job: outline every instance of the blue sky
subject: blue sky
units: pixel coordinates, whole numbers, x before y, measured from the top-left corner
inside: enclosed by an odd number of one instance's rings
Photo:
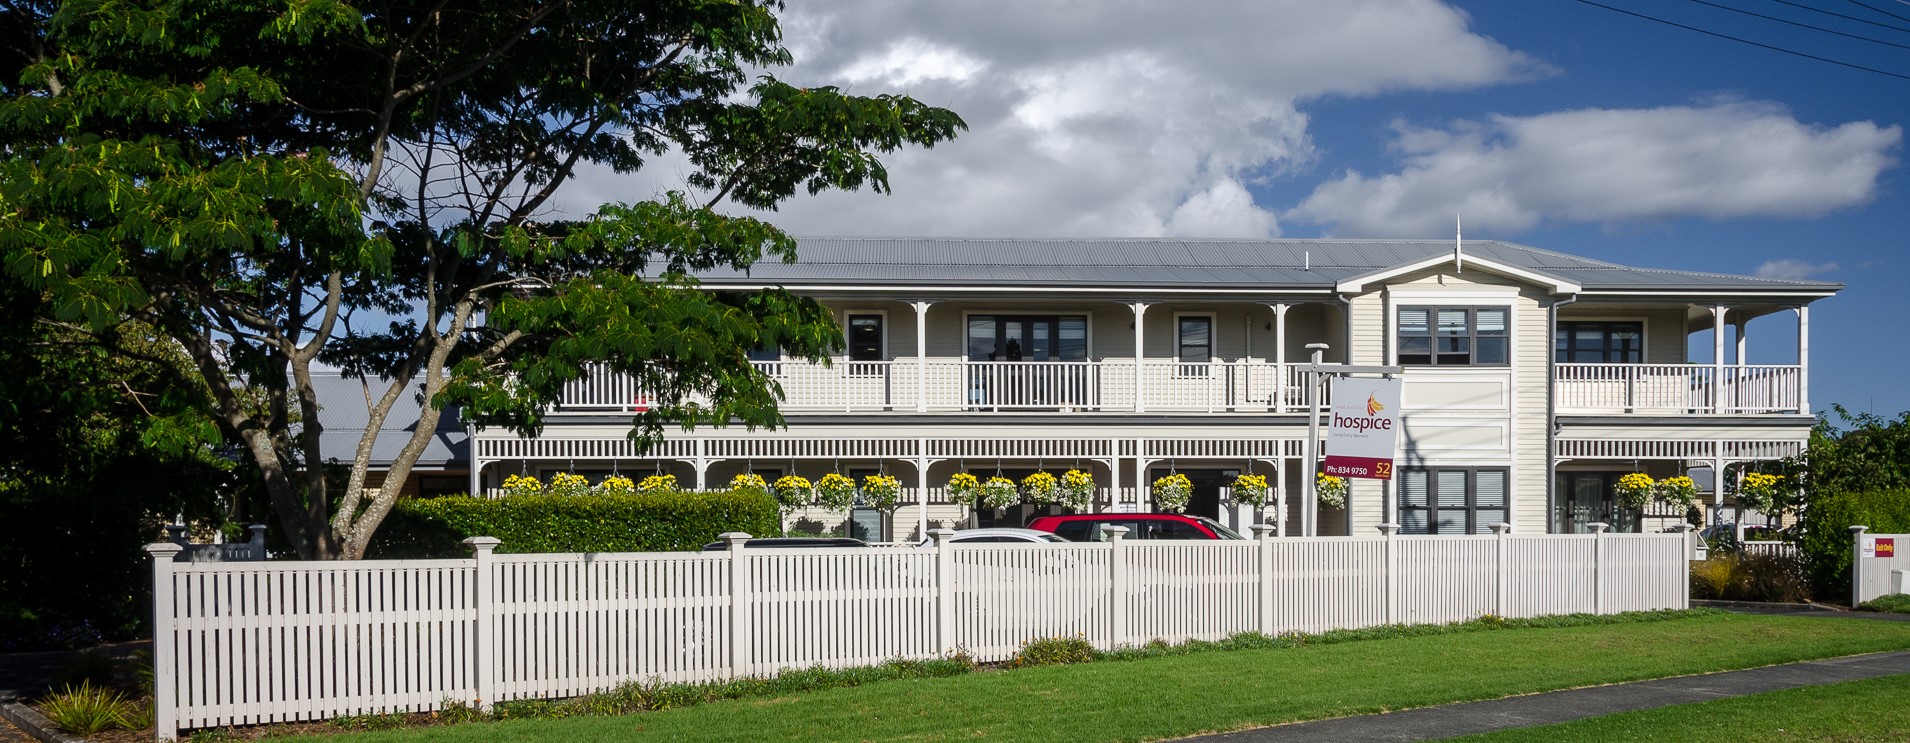
[[[1847,291],[1812,308],[1812,403],[1892,414],[1910,408],[1910,393],[1899,381],[1910,355],[1895,324],[1910,277],[1898,248],[1910,223],[1910,194],[1901,160],[1903,128],[1910,120],[1910,81],[1731,42],[1569,0],[1276,0],[1248,3],[1069,3],[1026,0],[791,0],[784,29],[797,64],[773,73],[798,84],[834,84],[858,93],[903,92],[963,114],[971,131],[936,150],[891,156],[893,195],[834,194],[796,199],[770,218],[796,234],[991,236],[1449,237],[1453,212],[1465,214],[1467,237],[1500,239],[1634,265],[1747,274],[1764,271],[1844,282]],[[1794,50],[1910,75],[1910,49],[1876,45],[1736,14],[1692,1],[1599,0],[1608,5]],[[1864,24],[1768,0],[1716,0],[1720,4],[1910,45],[1910,3],[1863,0],[1902,19],[1844,0],[1790,0],[1891,27]],[[567,198],[571,209],[683,188],[681,161],[665,156],[636,177],[584,174]],[[1795,322],[1788,313],[1754,321],[1750,334],[1751,363],[1792,363]],[[1709,338],[1693,338],[1699,359],[1708,359]]]

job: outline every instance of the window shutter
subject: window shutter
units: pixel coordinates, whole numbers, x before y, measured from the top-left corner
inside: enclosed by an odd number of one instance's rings
[[[1467,505],[1467,491],[1466,482],[1468,473],[1464,470],[1438,470],[1436,474],[1436,494],[1438,507],[1442,509],[1465,509]]]
[[[1428,473],[1423,470],[1410,470],[1401,473],[1401,501],[1403,506],[1424,508],[1428,505]]]
[[[1438,321],[1438,333],[1443,336],[1462,336],[1468,334],[1468,311],[1463,309],[1441,309],[1437,311]]]

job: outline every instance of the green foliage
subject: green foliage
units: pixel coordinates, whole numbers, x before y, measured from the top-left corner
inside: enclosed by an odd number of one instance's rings
[[[0,276],[34,295],[34,316],[68,324],[104,350],[112,330],[133,319],[181,349],[200,400],[257,469],[290,544],[305,558],[359,557],[366,548],[447,404],[479,422],[534,433],[565,385],[597,366],[635,377],[655,399],[631,424],[639,443],[655,442],[667,425],[780,426],[778,387],[748,363],[744,349],[776,344],[796,358],[823,359],[843,342],[832,316],[818,303],[781,290],[705,292],[692,275],[715,269],[746,271],[759,260],[794,260],[794,241],[768,222],[723,214],[725,201],[768,211],[800,191],[889,189],[881,155],[946,141],[966,126],[954,113],[898,95],[852,95],[751,74],[788,63],[773,0],[606,0],[356,4],[236,0],[147,4],[77,0],[28,4],[11,16],[9,48],[0,75]],[[383,486],[365,496],[368,455],[328,474],[317,443],[322,427],[307,373],[320,361],[374,380],[366,435],[375,437],[392,400],[419,393],[430,403]],[[552,200],[580,167],[630,174],[670,150],[688,157],[687,191],[553,220]]]
[[[375,714],[344,716],[333,718],[328,722],[332,727],[344,730],[357,731],[380,730],[387,730],[405,727],[407,722],[407,716],[401,713],[383,714]]]
[[[1042,638],[1024,641],[1017,653],[1008,663],[1008,667],[1027,667],[1088,662],[1098,659],[1100,653],[1083,635]]]
[[[69,732],[83,736],[129,726],[128,717],[136,713],[137,705],[118,692],[83,681],[79,686],[64,687],[62,691],[46,698],[40,705],[40,711],[49,719]]]
[[[1800,562],[1788,556],[1764,554],[1731,553],[1713,554],[1705,560],[1691,563],[1691,585],[1692,597],[1702,599],[1794,603],[1806,601],[1811,597],[1812,587]]]
[[[1848,491],[1824,490],[1813,493],[1808,506],[1800,512],[1798,546],[1811,582],[1820,597],[1848,600],[1850,588],[1850,569],[1854,544],[1849,528],[1854,525],[1868,526],[1873,533],[1910,533],[1910,489],[1876,491]]]
[[[401,500],[394,508],[368,554],[378,558],[461,557],[470,554],[460,541],[474,535],[500,538],[499,553],[695,551],[724,532],[739,531],[770,537],[781,531],[776,501],[761,493],[722,492],[714,493],[659,492],[619,494],[564,496],[541,494],[488,499],[465,496]]]
[[[1910,594],[1888,594],[1861,604],[1858,608],[1864,610],[1889,613],[1910,613]]]

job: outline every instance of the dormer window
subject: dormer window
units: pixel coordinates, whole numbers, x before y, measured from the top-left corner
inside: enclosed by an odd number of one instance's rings
[[[1397,339],[1397,358],[1400,365],[1435,366],[1503,366],[1509,363],[1508,307],[1403,307],[1398,312]]]

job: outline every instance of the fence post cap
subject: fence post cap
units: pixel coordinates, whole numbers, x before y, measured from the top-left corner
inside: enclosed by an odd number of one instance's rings
[[[1250,525],[1250,529],[1254,534],[1257,539],[1266,539],[1272,537],[1278,528],[1277,526],[1263,523]]]
[[[464,539],[461,543],[473,550],[475,552],[488,552],[493,550],[502,542],[498,538],[486,536],[476,536]]]
[[[1854,525],[1849,527],[1849,530],[1853,535],[1860,534],[1868,530],[1868,527],[1863,525]]]
[[[732,532],[725,532],[718,535],[718,539],[727,542],[731,550],[741,549],[745,547],[747,541],[753,538],[748,532],[734,531]]]
[[[1383,535],[1390,537],[1398,533],[1401,525],[1389,522],[1377,524],[1376,527]]]
[[[1510,533],[1512,529],[1512,524],[1505,522],[1500,522],[1489,525],[1495,535],[1503,536]]]
[[[1586,525],[1594,532],[1592,533],[1601,535],[1604,533],[1610,528],[1610,524],[1603,522],[1593,522]]]
[[[1101,532],[1107,536],[1109,540],[1117,542],[1121,540],[1123,536],[1129,532],[1129,528],[1124,526],[1103,524],[1105,525],[1100,526]]]
[[[945,543],[955,535],[956,530],[948,527],[940,527],[929,529],[928,534],[935,544],[940,545]]]
[[[1680,533],[1693,531],[1697,528],[1694,524],[1686,523],[1680,523],[1670,527],[1670,531]]]
[[[159,542],[146,545],[145,549],[155,560],[171,559],[184,550],[184,546],[171,542]]]

